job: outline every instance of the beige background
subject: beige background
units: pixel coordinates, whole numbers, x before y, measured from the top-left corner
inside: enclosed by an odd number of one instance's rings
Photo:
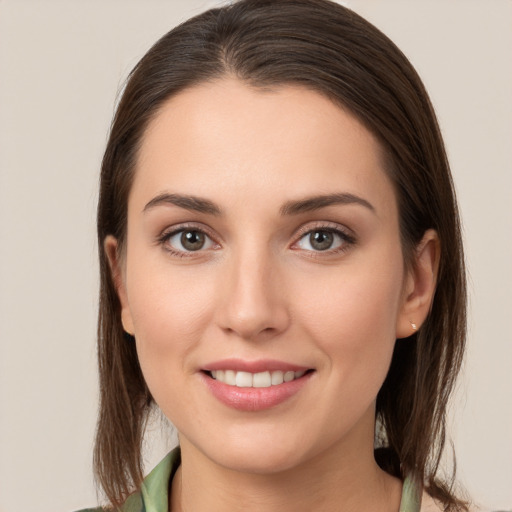
[[[91,473],[91,456],[96,410],[95,329],[97,272],[94,224],[98,169],[118,88],[133,65],[156,39],[178,22],[217,2],[203,1],[0,0],[0,512],[68,511],[96,503]],[[512,2],[508,0],[353,0],[346,3],[385,31],[411,59],[425,80],[439,115],[455,176],[465,228],[471,295],[470,338],[465,372],[451,420],[461,479],[476,499],[493,508],[512,509],[512,338],[510,324],[512,313],[512,64]],[[167,449],[158,442],[148,456],[148,466],[154,464]]]

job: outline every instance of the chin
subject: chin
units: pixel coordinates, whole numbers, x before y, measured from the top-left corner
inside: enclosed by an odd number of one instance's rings
[[[295,436],[289,434],[285,435],[282,429],[277,433],[260,428],[257,433],[252,429],[245,429],[241,432],[229,432],[220,437],[212,436],[208,442],[195,443],[195,448],[202,452],[213,463],[233,471],[252,474],[271,474],[286,471],[299,465],[308,456],[300,449],[306,444]]]
[[[270,442],[262,446],[255,446],[254,449],[246,450],[239,450],[235,448],[231,450],[227,450],[218,455],[218,459],[213,461],[224,467],[239,472],[264,475],[284,472],[298,466],[301,462],[301,458],[296,448],[292,450],[283,449],[278,443]]]

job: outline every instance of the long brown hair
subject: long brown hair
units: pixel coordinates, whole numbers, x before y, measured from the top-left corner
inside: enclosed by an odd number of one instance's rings
[[[465,504],[452,493],[453,478],[442,481],[437,475],[445,440],[445,420],[447,403],[461,364],[465,345],[466,305],[465,273],[458,212],[453,185],[443,142],[433,109],[420,78],[401,51],[375,27],[350,10],[327,0],[241,0],[225,7],[213,9],[191,19],[164,35],[132,70],[114,118],[102,165],[98,220],[98,234],[101,280],[98,333],[98,343],[101,399],[94,457],[96,477],[114,507],[142,482],[141,449],[145,423],[153,401],[140,369],[134,344],[122,330],[120,306],[104,250],[105,237],[112,234],[123,247],[127,218],[127,203],[142,136],[163,103],[178,92],[195,84],[231,75],[256,88],[298,84],[316,91],[355,114],[379,140],[386,156],[386,170],[395,188],[399,208],[401,236],[405,265],[414,264],[414,250],[427,229],[436,229],[442,246],[437,287],[431,311],[422,328],[410,338],[397,340],[389,373],[377,397],[378,433],[376,459],[385,470],[399,477],[410,474],[424,482],[431,495],[442,500],[447,510],[466,510]]]

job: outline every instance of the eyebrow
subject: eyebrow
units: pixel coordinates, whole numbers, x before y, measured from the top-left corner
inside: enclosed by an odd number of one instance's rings
[[[290,201],[286,202],[281,208],[279,212],[283,215],[295,215],[320,209],[333,205],[342,205],[357,204],[366,208],[375,213],[375,209],[371,203],[361,197],[348,193],[334,193],[336,194],[320,195],[314,196],[299,200]]]
[[[341,205],[358,204],[375,213],[373,205],[366,200],[353,194],[347,193],[334,193],[336,194],[319,195],[297,200],[287,201],[280,209],[280,215],[296,215],[320,209],[334,205]],[[207,199],[195,196],[170,193],[162,193],[151,200],[146,204],[143,210],[144,213],[153,208],[163,205],[174,205],[191,211],[218,216],[222,215],[222,210],[213,202]]]
[[[153,208],[163,205],[173,205],[192,211],[213,215],[220,216],[222,213],[221,209],[211,201],[207,199],[194,196],[168,193],[162,193],[151,200],[146,204],[143,210],[144,213]]]

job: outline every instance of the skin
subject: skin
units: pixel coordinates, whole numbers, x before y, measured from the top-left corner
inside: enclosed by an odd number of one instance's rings
[[[105,241],[121,303],[124,329],[135,336],[142,372],[157,403],[179,431],[183,462],[173,482],[170,505],[173,511],[276,510],[355,510],[398,511],[402,483],[380,470],[373,459],[375,400],[389,367],[395,340],[413,333],[412,321],[419,327],[427,315],[434,291],[439,248],[435,232],[428,231],[417,250],[415,268],[405,271],[400,243],[398,211],[393,187],[383,168],[381,149],[375,138],[357,119],[314,91],[288,85],[264,92],[227,77],[216,82],[189,88],[168,101],[149,125],[143,140],[129,201],[126,245],[119,252],[116,240],[110,237]],[[249,412],[236,410],[221,403],[207,389],[201,369],[210,362],[232,357],[248,360],[275,359],[314,369],[307,382],[294,397],[268,410]],[[350,194],[368,203],[334,204],[297,213],[283,213],[283,204],[324,194]],[[165,202],[146,206],[162,194],[197,196],[211,201],[222,213],[200,212]],[[204,231],[208,236],[202,249],[186,252],[178,235],[165,238],[171,231],[183,228]],[[310,244],[309,231],[339,230],[330,249],[322,251]]]

